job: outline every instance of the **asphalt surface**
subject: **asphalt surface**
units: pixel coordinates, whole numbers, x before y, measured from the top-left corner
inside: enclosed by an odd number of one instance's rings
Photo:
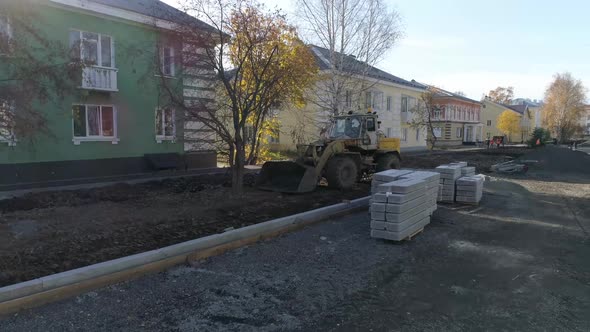
[[[423,233],[410,242],[394,243],[369,238],[368,213],[363,212],[328,221],[281,237],[238,249],[190,266],[179,267],[0,319],[0,331],[283,331],[288,330],[325,331],[586,331],[590,330],[590,173],[569,174],[565,183],[556,175],[540,180],[543,170],[537,169],[528,176],[485,182],[484,199],[479,206],[442,205]],[[549,168],[549,160],[568,161],[550,156],[539,162]],[[570,151],[557,151],[570,156]]]

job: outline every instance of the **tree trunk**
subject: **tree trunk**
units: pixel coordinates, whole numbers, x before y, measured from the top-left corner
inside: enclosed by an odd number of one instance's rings
[[[234,162],[232,166],[232,194],[236,196],[241,196],[243,193],[243,184],[244,176],[245,168],[244,170],[245,162],[245,148],[243,144],[237,143],[235,153]]]

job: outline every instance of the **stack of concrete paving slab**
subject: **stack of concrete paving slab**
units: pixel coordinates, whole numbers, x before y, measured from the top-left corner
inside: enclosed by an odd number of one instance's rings
[[[371,208],[371,237],[380,238],[389,240],[400,241],[420,230],[430,222],[430,217],[436,209],[436,198],[440,174],[434,172],[403,170],[390,170],[376,173],[373,177]]]
[[[438,201],[445,202],[454,202],[455,198],[455,181],[461,177],[461,169],[466,166],[466,163],[453,163],[439,166],[434,170],[440,174],[440,186],[438,196]]]
[[[480,201],[483,195],[483,191],[484,175],[474,175],[472,176],[465,176],[460,178],[456,180],[456,202],[475,204],[479,204]]]
[[[371,193],[373,194],[379,192],[378,189],[380,185],[397,180],[403,176],[408,174],[412,172],[411,170],[400,170],[393,169],[373,174]]]
[[[475,174],[475,167],[470,166],[466,166],[461,168],[461,176],[474,176]]]

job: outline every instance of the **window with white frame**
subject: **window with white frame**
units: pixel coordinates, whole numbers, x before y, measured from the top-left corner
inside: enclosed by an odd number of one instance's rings
[[[383,92],[378,91],[374,91],[376,92],[373,92],[373,98],[372,105],[373,111],[378,111],[382,110],[383,106]]]
[[[346,90],[345,93],[345,106],[348,108],[352,108],[352,91],[348,90]]]
[[[401,140],[405,142],[407,141],[408,132],[408,128],[402,128],[402,135]]]
[[[408,97],[406,96],[402,96],[401,101],[401,112],[407,112],[408,110]]]
[[[440,119],[441,115],[441,110],[439,108],[435,108],[433,114],[433,118],[436,120]]]
[[[416,106],[417,106],[417,102],[416,98],[408,96],[402,96],[401,101],[401,112],[404,112],[413,111]]]
[[[440,138],[442,135],[442,128],[440,127],[433,127],[433,133],[436,138]]]
[[[456,136],[457,138],[461,138],[462,136],[462,128],[456,128]]]
[[[270,136],[269,134],[269,143],[272,144],[279,144],[280,142],[280,130],[278,129],[274,129],[271,132]]]
[[[163,46],[161,49],[160,54],[161,70],[163,75],[168,76],[175,76],[175,63],[174,59],[175,55],[175,49],[171,46]]]
[[[14,101],[0,100],[0,142],[4,143],[8,143],[9,146],[13,146],[16,145],[16,138],[14,134],[15,118],[15,105]]]
[[[387,96],[386,103],[386,110],[388,111],[392,111],[392,98],[391,96]]]
[[[420,128],[417,128],[416,131],[416,141],[419,142],[420,140]]]
[[[387,128],[387,137],[390,138],[392,137],[392,128]]]
[[[97,33],[81,31],[79,30],[70,30],[70,44],[71,56],[76,59],[81,59],[86,63],[96,66],[108,68],[114,68],[115,66],[114,47],[113,38],[110,36]]]
[[[373,97],[372,96],[372,92],[370,91],[366,91],[365,94],[365,109],[367,110],[372,107],[372,101]]]
[[[155,124],[156,140],[159,144],[164,140],[174,140],[176,132],[175,119],[175,113],[173,109],[169,107],[156,109],[155,116]]]
[[[492,121],[491,120],[487,120],[486,124],[487,126],[491,126],[492,125]]]
[[[9,53],[10,47],[10,43],[12,36],[12,29],[10,23],[9,17],[5,15],[0,15],[0,54],[5,54]]]
[[[84,141],[110,141],[114,144],[118,144],[117,133],[117,127],[116,110],[114,106],[110,105],[93,105],[80,104],[72,106],[73,120],[73,142],[77,145]]]
[[[376,91],[366,91],[365,94],[365,107],[367,111],[371,108],[373,112],[374,111],[378,111],[382,110],[383,106],[383,92],[374,90]]]

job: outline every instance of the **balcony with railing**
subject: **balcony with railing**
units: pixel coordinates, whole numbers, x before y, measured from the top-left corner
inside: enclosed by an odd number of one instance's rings
[[[95,66],[89,66],[82,69],[82,83],[81,87],[88,90],[109,91],[113,92],[118,91],[117,78],[118,69],[114,68]]]
[[[457,107],[453,105],[448,105],[445,107],[441,107],[435,110],[431,113],[431,120],[434,121],[462,122],[465,123],[480,123],[481,110],[474,108],[467,108]]]

